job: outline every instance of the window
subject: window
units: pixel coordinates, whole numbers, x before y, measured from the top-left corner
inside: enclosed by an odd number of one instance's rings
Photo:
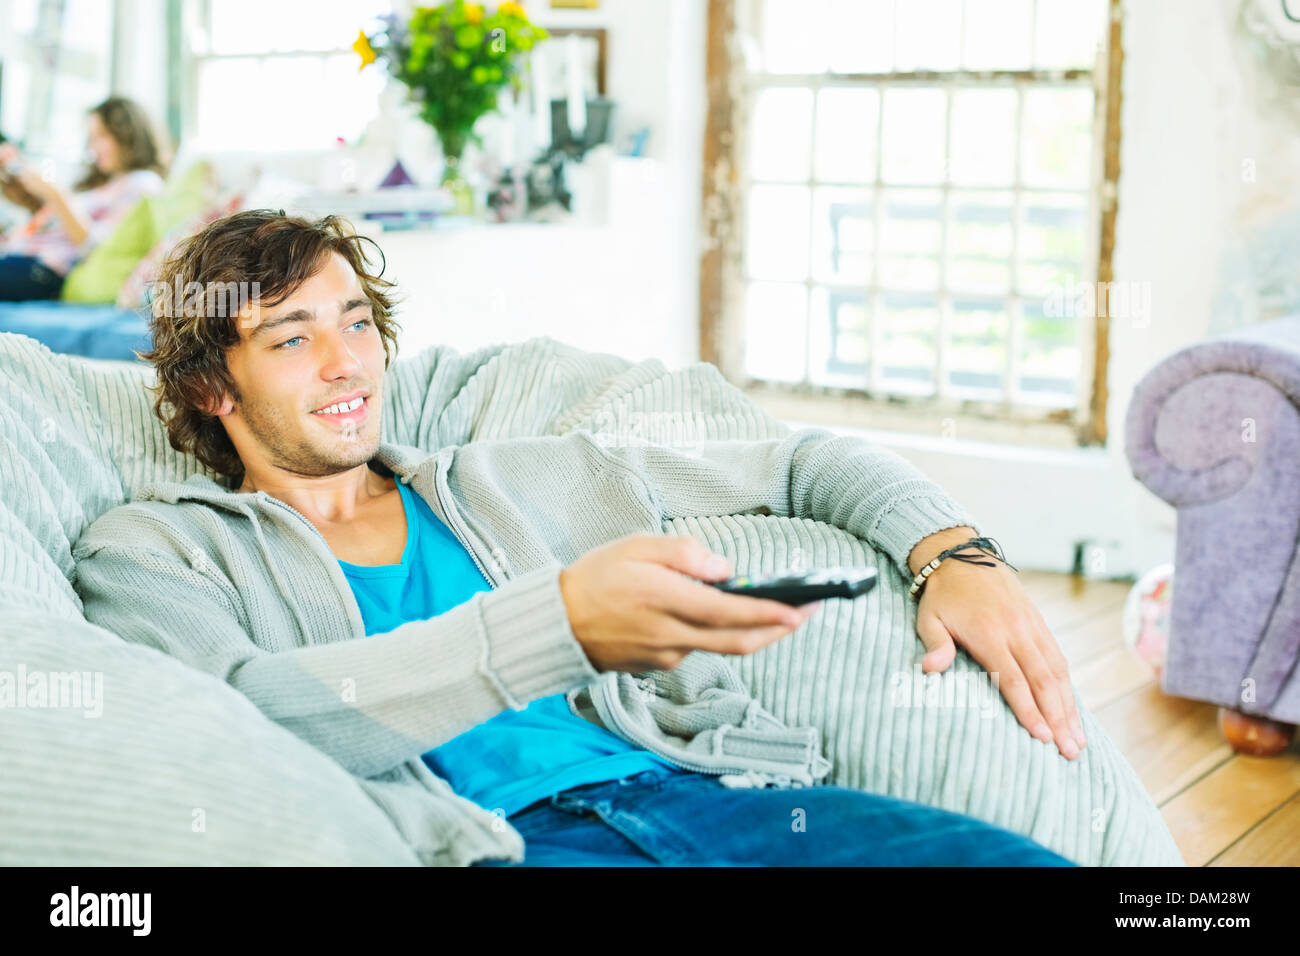
[[[113,6],[96,0],[65,0],[60,4],[41,3],[37,0],[13,0],[0,11],[0,64],[3,68],[0,105],[0,128],[7,136],[24,141],[26,149],[34,155],[81,159],[86,151],[86,113],[105,98],[110,80],[114,26]],[[82,163],[75,163],[79,175]]]
[[[378,25],[375,18],[392,11],[392,0],[192,0],[186,7],[182,41],[190,88],[185,118],[186,136],[202,151],[243,150],[308,150],[329,148],[340,137],[351,142],[377,114],[387,75],[382,66],[359,71],[360,59],[351,46],[361,29],[371,33]]]
[[[736,177],[734,234],[720,306],[713,315],[704,296],[702,324],[731,322],[729,328],[709,330],[701,341],[719,343],[717,362],[731,378],[821,392],[843,390],[940,409],[986,402],[1023,419],[1086,413],[1093,383],[1089,317],[1057,306],[1084,282],[1096,282],[1104,129],[1107,1],[1101,0],[722,0],[734,10],[736,44],[730,67]]]

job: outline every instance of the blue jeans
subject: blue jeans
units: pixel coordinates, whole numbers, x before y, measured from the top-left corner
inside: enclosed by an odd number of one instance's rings
[[[715,775],[652,769],[622,779],[575,787],[535,803],[508,818],[525,840],[525,861],[518,865],[505,860],[484,860],[475,866],[675,866],[1076,866],[1028,838],[960,814],[853,789],[829,786],[793,789],[732,789],[720,784]]]
[[[0,255],[0,301],[21,301],[58,299],[65,277],[55,272],[33,257],[22,255]]]

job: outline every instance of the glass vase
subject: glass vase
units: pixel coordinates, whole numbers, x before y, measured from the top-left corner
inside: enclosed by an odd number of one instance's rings
[[[471,186],[460,170],[460,156],[445,156],[445,167],[440,185],[449,192],[454,203],[448,214],[455,216],[472,216],[475,212],[474,194]]]

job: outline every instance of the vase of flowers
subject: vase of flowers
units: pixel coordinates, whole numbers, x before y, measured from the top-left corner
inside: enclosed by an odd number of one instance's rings
[[[362,60],[362,68],[377,60],[384,60],[390,73],[407,87],[410,100],[417,104],[419,116],[434,128],[446,162],[442,183],[452,194],[457,215],[471,215],[474,211],[473,193],[460,166],[465,148],[470,141],[481,144],[473,129],[480,116],[496,110],[499,94],[508,84],[515,92],[522,88],[521,73],[528,51],[549,33],[530,23],[520,4],[504,0],[491,14],[480,4],[454,0],[437,6],[417,6],[405,23],[396,13],[382,18],[385,27],[372,35],[362,31],[354,46]]]

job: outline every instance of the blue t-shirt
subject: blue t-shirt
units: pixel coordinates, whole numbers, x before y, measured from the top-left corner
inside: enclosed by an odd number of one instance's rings
[[[490,811],[502,810],[505,817],[566,788],[619,778],[652,768],[685,770],[572,713],[563,693],[533,700],[523,711],[506,710],[423,755],[425,763],[462,795]],[[476,592],[492,588],[466,550],[417,493],[399,481],[397,486],[404,505],[408,534],[400,565],[364,566],[339,561],[359,606],[367,635],[386,632],[408,621],[429,619],[469,600]]]

